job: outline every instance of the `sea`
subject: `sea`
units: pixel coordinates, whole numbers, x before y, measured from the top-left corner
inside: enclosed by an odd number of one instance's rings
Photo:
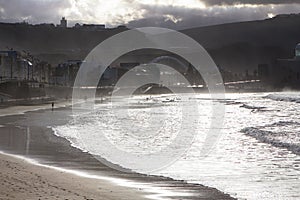
[[[210,94],[192,94],[135,95],[126,99],[120,98],[113,101],[102,98],[94,101],[93,109],[74,110],[72,114],[73,118],[68,124],[52,127],[54,133],[69,140],[72,145],[99,158],[103,158],[106,164],[111,163],[137,172],[168,177],[178,180],[214,187],[239,199],[263,200],[268,199],[300,199],[300,92],[279,92],[277,93],[227,93],[223,99],[212,99]],[[213,112],[213,108],[224,109],[224,115],[220,121]],[[141,162],[148,162],[147,165],[152,165],[157,170],[145,171]],[[216,129],[213,139],[206,143],[211,129]],[[203,152],[204,148],[209,149],[204,156]],[[217,122],[219,126],[212,126]]]

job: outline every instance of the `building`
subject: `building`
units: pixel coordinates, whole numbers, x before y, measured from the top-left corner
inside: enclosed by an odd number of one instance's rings
[[[32,76],[34,81],[36,81],[40,83],[48,83],[50,82],[51,70],[51,65],[48,63],[44,61],[39,62],[35,63],[34,70]]]
[[[105,24],[84,24],[82,25],[78,23],[77,22],[74,26],[74,28],[87,31],[100,31],[105,30],[106,26],[105,28]]]
[[[300,87],[300,42],[295,48],[295,57],[291,59],[277,59],[273,65],[271,76],[275,87],[281,87],[279,88],[287,87],[295,89],[299,89]]]
[[[67,19],[66,21],[65,17],[61,17],[63,18],[61,19],[59,27],[66,28],[67,28]]]
[[[295,59],[298,59],[296,60],[300,59],[300,43],[296,46],[295,51]]]
[[[78,29],[82,27],[81,24],[77,23],[74,25],[74,28]]]
[[[269,66],[269,64],[259,64],[258,67],[258,78],[261,80],[266,80],[270,78],[270,74],[269,69],[270,71]]]
[[[118,69],[116,68],[110,67],[109,65],[108,69],[107,67],[101,78],[99,84],[100,87],[105,86],[112,86],[116,84],[119,77],[118,76]]]
[[[32,25],[35,27],[44,28],[51,29],[55,28],[55,25],[51,23],[44,23],[40,24]]]
[[[50,83],[54,85],[63,86],[73,86],[78,71],[82,62],[81,60],[69,60],[65,62],[58,64],[58,65],[54,70],[52,73],[51,79]]]
[[[12,50],[6,51],[0,51],[0,82],[15,81],[27,81],[43,83],[48,83],[50,74],[50,65],[46,62],[40,61],[27,54]]]
[[[0,82],[4,82],[12,80],[27,80],[31,78],[33,69],[32,63],[28,60],[22,57],[21,53],[17,51],[11,50],[7,50],[9,51],[0,51]]]
[[[35,97],[40,97],[45,95],[44,87],[46,82],[47,84],[50,76],[49,71],[50,65],[45,62],[41,62],[29,54],[25,52],[21,52],[12,50],[6,51],[0,51],[0,101],[4,101],[10,99],[19,99]]]

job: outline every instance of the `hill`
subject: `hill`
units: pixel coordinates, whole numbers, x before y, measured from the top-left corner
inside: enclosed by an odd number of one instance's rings
[[[227,24],[183,30],[182,32],[193,38],[206,48],[214,59],[216,63],[226,69],[243,72],[247,69],[252,70],[256,68],[259,63],[270,63],[277,58],[290,58],[294,57],[294,48],[300,41],[300,15],[279,15],[274,18],[265,20]]]
[[[294,48],[300,41],[300,15],[292,14],[294,15],[279,15],[274,18],[265,20],[226,24],[182,30],[182,32],[193,38],[205,47],[218,65],[225,69],[237,72],[244,72],[246,69],[250,71],[255,69],[259,63],[268,63],[277,58],[290,58],[294,56]],[[99,31],[93,31],[81,30],[74,28],[59,28],[49,25],[38,25],[12,24],[0,23],[0,48],[11,47],[20,51],[24,50],[32,53],[41,59],[49,62],[54,65],[69,59],[84,59],[90,50],[102,41],[111,36],[127,29],[123,28],[111,29],[107,29]]]
[[[91,50],[102,41],[111,36],[125,30],[124,28],[106,29],[99,31],[84,30],[73,28],[63,28],[55,27],[50,24],[37,25],[19,24],[0,23],[0,49],[4,49],[7,47],[12,48],[16,50],[29,52],[42,60],[47,61],[54,65],[70,59],[84,59],[87,54]]]

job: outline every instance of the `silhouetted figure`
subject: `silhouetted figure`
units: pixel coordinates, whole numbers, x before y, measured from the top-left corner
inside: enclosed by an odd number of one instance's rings
[[[54,109],[54,102],[52,102],[52,112]]]

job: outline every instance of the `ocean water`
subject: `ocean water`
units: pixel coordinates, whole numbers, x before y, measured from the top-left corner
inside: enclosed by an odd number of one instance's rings
[[[240,199],[300,199],[300,93],[292,92],[284,92],[280,93],[261,93],[227,94],[225,99],[211,100],[208,94],[197,94],[193,99],[192,104],[197,106],[198,110],[197,114],[191,117],[192,112],[188,114],[184,111],[193,109],[190,105],[181,103],[186,99],[173,95],[137,96],[125,100],[121,98],[112,105],[109,100],[95,105],[95,109],[91,111],[85,110],[73,113],[75,120],[71,120],[67,125],[53,127],[57,135],[67,138],[75,146],[83,150],[102,157],[112,162],[139,172],[143,172],[134,161],[125,163],[121,157],[111,157],[114,152],[109,150],[115,148],[120,152],[137,155],[141,157],[160,152],[175,141],[176,136],[193,131],[194,138],[190,142],[184,141],[180,144],[173,145],[168,155],[175,155],[173,160],[169,160],[170,164],[150,174],[160,175],[193,183],[198,183],[216,188]],[[212,115],[212,106],[219,104],[225,105],[225,113],[224,122],[220,129],[219,137],[214,138],[216,142],[212,147],[210,153],[204,158],[201,153],[209,130],[215,121]],[[190,144],[184,153],[177,150],[184,144]],[[153,158],[159,161],[165,158],[158,156]],[[188,120],[188,124],[182,125],[183,120]]]

